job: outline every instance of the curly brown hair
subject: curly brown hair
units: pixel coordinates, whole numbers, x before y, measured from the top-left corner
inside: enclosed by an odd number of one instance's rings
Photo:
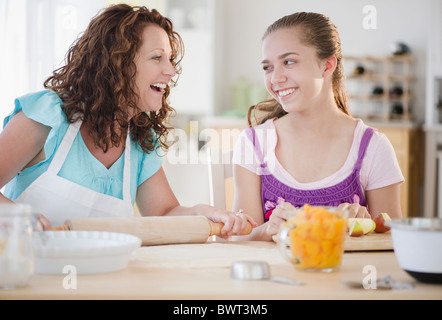
[[[62,107],[70,124],[80,119],[91,126],[90,133],[96,145],[105,152],[112,146],[118,146],[124,140],[129,126],[132,139],[139,144],[144,152],[148,153],[154,150],[158,143],[162,149],[167,150],[166,137],[171,128],[167,126],[167,119],[175,111],[169,104],[167,100],[170,93],[170,86],[166,88],[162,100],[162,108],[156,112],[142,112],[137,105],[139,97],[134,89],[135,85],[136,66],[134,62],[135,56],[142,44],[141,35],[146,25],[152,23],[156,24],[165,30],[169,38],[172,51],[171,62],[177,74],[181,73],[180,63],[185,50],[181,37],[174,30],[172,22],[154,9],[150,10],[143,6],[134,7],[124,4],[109,6],[92,19],[86,31],[80,36],[69,50],[66,56],[66,65],[54,71],[44,83],[45,88],[55,91],[64,103]],[[129,120],[131,113],[136,115]],[[173,85],[177,84],[172,80]]]
[[[307,12],[299,12],[282,17],[269,26],[263,36],[263,40],[270,34],[280,29],[299,27],[303,31],[302,43],[315,49],[318,59],[325,59],[331,56],[335,56],[337,60],[337,65],[332,77],[332,82],[334,98],[336,106],[345,114],[351,115],[348,108],[347,103],[348,98],[344,84],[344,76],[341,47],[341,43],[338,31],[335,25],[331,22],[329,18],[319,13]],[[269,119],[275,118],[279,118],[287,114],[287,113],[275,99],[271,98],[267,100],[250,107],[248,111],[247,118],[249,126],[252,126],[263,123]]]

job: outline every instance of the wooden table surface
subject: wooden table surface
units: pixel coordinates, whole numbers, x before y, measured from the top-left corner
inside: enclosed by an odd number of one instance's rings
[[[231,242],[217,244],[209,243],[202,244],[147,247],[141,247],[134,254],[128,266],[123,270],[104,274],[84,275],[77,275],[75,288],[66,289],[63,284],[67,275],[34,275],[27,287],[8,291],[0,290],[0,300],[11,299],[150,299],[172,300],[183,299],[189,300],[198,299],[204,300],[223,299],[236,300],[303,299],[442,299],[442,285],[425,284],[416,281],[400,268],[393,251],[345,252],[340,270],[329,273],[297,271],[291,264],[279,259],[277,245],[272,242]],[[230,274],[230,261],[221,257],[210,266],[204,267],[204,259],[201,255],[210,247],[218,250],[229,249],[231,259],[237,259],[239,254],[250,260],[254,256],[243,255],[242,251],[235,253],[237,247],[240,251],[249,248],[251,253],[259,251],[259,260],[264,255],[269,258],[271,275],[275,277],[285,277],[303,281],[304,285],[296,286],[261,280],[246,281],[233,279]],[[345,284],[349,281],[360,283],[369,275],[363,271],[366,266],[372,271],[375,269],[378,279],[389,275],[399,282],[410,282],[414,284],[414,289],[395,290],[352,288]],[[138,254],[144,252],[165,252],[165,257],[161,265],[148,259],[140,259]],[[189,260],[181,265],[176,263],[180,254],[189,256]],[[197,266],[198,260],[192,258],[192,253],[203,265]],[[168,265],[174,258],[175,264]],[[188,265],[191,260],[196,264]]]

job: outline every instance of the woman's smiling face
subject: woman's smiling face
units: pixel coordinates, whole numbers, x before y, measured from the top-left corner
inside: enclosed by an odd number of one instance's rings
[[[286,112],[301,111],[317,99],[320,99],[324,81],[323,74],[323,70],[314,48],[302,44],[300,40],[300,30],[296,28],[285,28],[274,31],[265,37],[262,47],[263,57],[262,65],[265,73],[265,85],[270,94],[279,102]]]
[[[135,90],[139,97],[138,107],[144,112],[153,111],[157,111],[161,109],[163,96],[165,89],[171,80],[176,74],[175,69],[170,60],[172,55],[172,51],[169,38],[165,30],[155,24],[149,24],[144,28],[142,36],[142,44],[135,57],[136,72],[135,81],[136,86]]]

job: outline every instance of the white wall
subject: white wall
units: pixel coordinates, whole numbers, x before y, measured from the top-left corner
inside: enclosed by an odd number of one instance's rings
[[[327,15],[337,27],[340,33],[343,52],[344,55],[368,55],[381,56],[390,54],[390,44],[399,41],[407,43],[417,58],[416,77],[416,95],[417,116],[420,120],[424,120],[425,96],[425,71],[427,38],[431,8],[431,0],[335,0],[331,1],[321,0],[224,0],[224,11],[216,18],[224,23],[223,48],[223,75],[216,85],[218,92],[217,110],[224,110],[232,104],[230,96],[232,85],[239,76],[246,76],[250,82],[262,82],[263,74],[260,63],[262,59],[261,52],[261,38],[268,25],[283,16],[299,11],[312,11]],[[364,30],[362,23],[364,16],[362,10],[365,5],[374,5],[377,12],[377,30]]]
[[[1,45],[0,54],[0,131],[2,131],[4,117],[13,110],[14,99],[28,93],[43,90],[43,82],[51,75],[53,70],[61,66],[69,48],[81,32],[85,30],[90,21],[106,4],[106,0],[0,0],[0,41]]]
[[[206,0],[213,1],[216,16],[214,36],[214,51],[201,53],[202,58],[205,54],[213,55],[214,69],[213,79],[199,79],[192,88],[193,92],[186,93],[198,99],[200,92],[198,84],[214,80],[214,98],[216,111],[227,110],[232,107],[231,90],[233,84],[238,77],[245,76],[252,82],[262,84],[263,74],[261,68],[261,38],[267,26],[282,16],[298,11],[313,11],[325,14],[336,24],[341,36],[343,53],[347,55],[382,55],[389,54],[389,45],[396,41],[402,41],[408,44],[417,58],[417,107],[419,119],[424,119],[425,93],[425,71],[427,38],[431,8],[431,0],[256,0]],[[39,2],[43,8],[74,4],[78,7],[76,30],[72,30],[71,34],[64,34],[64,43],[54,54],[46,47],[38,47],[39,43],[31,42],[36,47],[19,50],[6,45],[0,49],[0,123],[6,114],[12,110],[14,98],[27,92],[41,89],[43,81],[48,77],[55,66],[47,64],[38,70],[39,74],[29,76],[27,70],[31,69],[35,70],[35,62],[40,63],[45,54],[54,55],[54,60],[60,63],[58,55],[65,53],[78,32],[83,31],[92,17],[110,1],[102,0],[0,0],[0,37],[3,45],[6,38],[25,39],[34,35],[27,34],[26,30],[35,32],[34,21],[28,21],[20,8],[29,3],[35,8]],[[377,8],[377,30],[365,30],[362,26],[363,17],[362,8],[369,4]],[[183,75],[199,68],[209,68],[199,60],[196,66],[185,65]],[[165,0],[142,0],[149,5],[162,7]],[[6,17],[12,18],[13,24],[8,30],[2,30]],[[6,8],[17,13],[18,17],[12,17],[10,12],[5,13]]]
[[[93,17],[102,9],[113,3],[125,2],[134,5],[144,5],[151,9],[155,8],[164,14],[168,15],[168,6],[178,5],[198,8],[199,4],[204,4],[210,7],[216,1],[218,6],[222,1],[216,0],[125,0],[121,1],[117,0],[0,0],[0,83],[0,131],[2,131],[4,117],[13,110],[14,99],[25,94],[43,89],[43,82],[51,75],[53,70],[61,66],[69,47],[86,28]],[[211,32],[211,25],[200,32],[191,32],[180,27],[177,20],[176,29],[187,43],[186,54],[182,64],[185,71],[180,78],[179,85],[172,93],[170,98],[172,105],[179,113],[204,114],[213,114],[213,82],[210,78],[213,56]]]

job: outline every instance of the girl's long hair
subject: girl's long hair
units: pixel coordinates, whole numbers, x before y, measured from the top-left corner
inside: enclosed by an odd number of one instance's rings
[[[154,9],[150,10],[145,7],[134,7],[123,4],[107,7],[102,12],[92,19],[87,29],[68,51],[65,65],[55,71],[44,83],[45,88],[55,91],[63,102],[62,108],[70,124],[80,119],[91,126],[90,132],[95,144],[105,152],[112,146],[117,146],[124,140],[129,126],[132,139],[139,144],[144,152],[148,153],[154,150],[158,143],[162,149],[167,149],[166,139],[169,128],[166,123],[169,116],[174,110],[167,101],[171,88],[166,88],[162,100],[162,108],[156,112],[142,112],[138,107],[139,96],[135,93],[135,83],[136,67],[134,61],[136,53],[142,45],[142,34],[146,25],[154,23],[164,29],[169,38],[172,51],[172,56],[171,60],[177,74],[181,73],[180,63],[184,50],[182,39],[174,30],[172,22]],[[129,121],[130,114],[136,114]]]
[[[268,27],[263,37],[263,40],[270,34],[280,29],[294,28],[296,27],[301,30],[302,36],[301,42],[306,45],[316,49],[317,56],[320,60],[335,56],[337,60],[337,65],[332,77],[332,83],[335,103],[340,110],[346,114],[350,115],[347,105],[347,95],[344,83],[344,76],[340,38],[336,26],[326,16],[317,13],[299,12],[284,17],[278,20]],[[287,113],[275,99],[271,99],[261,102],[249,108],[247,118],[249,126],[261,124],[269,119],[282,117]]]

